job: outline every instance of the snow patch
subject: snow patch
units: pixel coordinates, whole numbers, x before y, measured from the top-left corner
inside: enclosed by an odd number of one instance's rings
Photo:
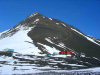
[[[58,25],[59,25],[59,23],[55,23]]]
[[[38,14],[37,12],[33,14],[34,16]]]
[[[32,14],[28,17],[30,18],[36,15]]]
[[[45,38],[45,40],[52,44],[55,44],[56,46],[63,47],[63,48],[67,46],[63,45],[65,44],[61,42],[57,44],[56,44],[50,40],[49,36],[48,38]]]
[[[52,18],[48,18],[51,20],[52,20]]]
[[[49,52],[51,54],[53,54],[55,52],[59,52],[59,50],[55,49],[57,48],[52,47],[39,43],[37,43],[43,46],[44,48],[45,46],[45,50]]]
[[[33,22],[38,22],[40,20],[38,19],[37,19]]]
[[[80,66],[80,67],[84,65],[82,65],[72,64],[68,64],[66,65],[75,66]]]
[[[51,57],[62,58],[66,58],[67,55],[56,55],[54,56]]]
[[[60,42],[57,46],[62,47],[67,47],[63,44],[65,43]]]
[[[45,40],[53,44],[54,44],[49,38],[45,38]]]
[[[39,13],[35,13],[33,14],[32,14],[28,17],[30,18],[37,15]]]
[[[63,22],[62,25],[66,27],[66,26]]]

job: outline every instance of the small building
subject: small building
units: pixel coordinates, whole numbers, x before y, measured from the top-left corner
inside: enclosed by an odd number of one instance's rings
[[[52,55],[48,54],[44,55],[47,56],[48,56],[48,57]]]
[[[74,55],[74,53],[70,51],[62,51],[60,52],[59,53],[59,54],[68,55]]]
[[[8,49],[8,52],[14,52],[14,49]]]
[[[6,52],[14,52],[14,49],[9,49],[7,48],[3,50]]]

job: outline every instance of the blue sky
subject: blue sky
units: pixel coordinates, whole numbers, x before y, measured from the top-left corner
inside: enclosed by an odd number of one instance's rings
[[[0,32],[1,32],[10,28],[11,28],[17,24],[21,21],[25,19],[28,16],[36,11],[44,15],[45,16],[55,18],[61,20],[66,23],[74,26],[84,33],[88,35],[94,36],[95,37],[100,38],[100,0],[0,0]]]

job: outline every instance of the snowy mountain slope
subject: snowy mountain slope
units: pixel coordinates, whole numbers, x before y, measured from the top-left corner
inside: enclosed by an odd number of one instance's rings
[[[32,40],[27,36],[28,31],[30,31],[30,29],[26,30],[23,30],[21,27],[20,31],[19,31],[14,35],[10,37],[7,37],[1,40],[0,41],[0,50],[2,50],[6,48],[16,49],[15,50],[15,52],[24,53],[26,54],[27,52],[27,54],[30,53],[32,54],[33,51],[33,54],[38,54],[39,51],[40,53],[39,49],[32,44]],[[30,43],[29,44],[29,42],[30,42]]]
[[[70,50],[80,55],[81,53],[85,53],[87,57],[95,57],[100,58],[100,43],[97,42],[93,39],[87,36],[83,33],[79,31],[79,30],[72,26],[64,23],[59,20],[51,18],[46,17],[36,12],[36,13],[33,14],[29,16],[24,20],[11,29],[6,32],[2,33],[0,37],[0,50],[4,49],[5,48],[11,48],[15,49],[15,51],[23,53],[27,53],[28,52],[36,55],[40,53],[48,53],[52,54],[54,52],[58,52],[64,50]]]

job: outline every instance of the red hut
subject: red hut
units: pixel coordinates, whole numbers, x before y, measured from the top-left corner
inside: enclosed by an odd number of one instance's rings
[[[58,53],[60,54],[69,55],[73,55],[74,53],[70,51],[62,51]]]

